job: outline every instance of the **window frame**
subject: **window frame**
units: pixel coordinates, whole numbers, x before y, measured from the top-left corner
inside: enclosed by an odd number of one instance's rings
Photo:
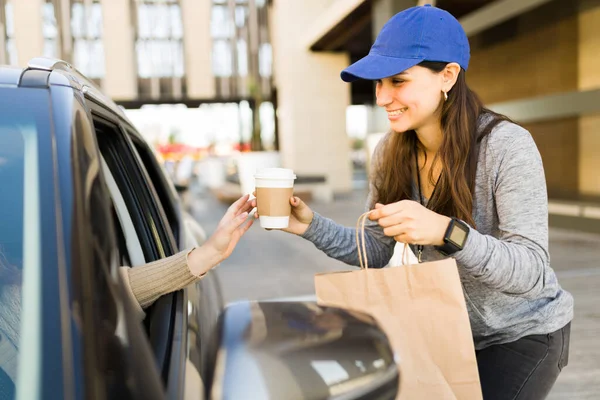
[[[169,181],[159,164],[153,152],[145,141],[129,127],[125,127],[126,130],[131,139],[135,151],[148,176],[149,181],[153,183],[153,188],[156,195],[160,201],[165,218],[168,222],[176,245],[179,250],[183,250],[184,242],[182,234],[183,226],[180,201],[177,195],[173,183]]]
[[[154,220],[152,210],[148,210],[149,203],[143,186],[135,169],[136,165],[131,162],[132,156],[128,153],[127,143],[120,130],[119,125],[92,112],[92,116],[101,155],[107,164],[112,175],[115,180],[127,207],[128,212],[134,223],[137,235],[141,243],[145,261],[150,262],[165,256],[163,245],[159,238],[147,223]],[[115,135],[110,139],[100,139],[100,135]]]
[[[69,0],[71,33],[71,43],[73,63],[78,70],[95,83],[100,87],[106,75],[106,71],[104,66],[105,62],[105,48],[103,40],[104,36],[103,27],[103,21],[104,17],[101,0],[91,0],[89,3],[84,0]],[[100,9],[99,15],[100,27],[97,35],[88,35],[89,31],[81,32],[76,32],[72,25],[82,21],[74,20],[74,8],[81,7],[84,14],[83,22],[91,24],[95,22],[93,15],[94,9]],[[77,53],[78,45],[88,49],[93,48],[95,45],[101,53],[96,60],[89,60],[88,64],[93,63],[100,65],[99,70],[90,70],[88,65],[80,65],[76,62],[78,55]],[[91,20],[85,21],[88,11]],[[94,53],[93,49],[90,53]]]

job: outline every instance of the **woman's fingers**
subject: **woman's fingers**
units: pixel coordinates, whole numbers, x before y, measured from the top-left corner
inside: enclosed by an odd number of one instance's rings
[[[249,219],[246,223],[245,225],[241,226],[240,231],[240,236],[243,236],[250,228],[253,225],[254,221],[253,219]]]
[[[244,195],[233,203],[228,209],[226,213],[226,215],[234,216],[239,214],[239,210],[243,208],[246,204],[249,198],[249,195]]]
[[[385,217],[390,216],[394,214],[402,212],[404,210],[409,210],[412,205],[413,201],[408,200],[404,200],[386,205],[384,205],[377,203],[374,208],[369,215],[370,220],[378,220]]]
[[[391,234],[389,235],[385,235],[388,236],[393,237],[397,242],[415,245],[418,244],[422,244],[421,242],[421,238],[420,238],[413,232],[403,232],[396,235]]]
[[[244,212],[249,212],[255,207],[250,199],[246,203],[239,208],[236,214],[236,216]]]
[[[407,218],[404,213],[400,212],[399,212],[386,217],[381,218],[378,220],[378,224],[382,227],[386,228],[391,226],[400,224],[406,221],[408,219]]]
[[[404,235],[400,235],[394,236],[395,241],[400,243],[413,244],[415,244],[414,243],[410,241],[407,235],[403,234]]]
[[[242,212],[244,213],[238,215],[225,225],[225,230],[226,228],[227,232],[231,234],[245,222],[248,216],[248,212]]]
[[[414,235],[414,229],[408,224],[405,223],[389,226],[383,229],[384,234],[389,237],[393,237],[400,236],[404,235],[410,238]]]

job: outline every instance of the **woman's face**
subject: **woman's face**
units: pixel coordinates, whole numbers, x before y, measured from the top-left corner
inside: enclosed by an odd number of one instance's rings
[[[414,66],[399,74],[382,79],[377,81],[376,90],[377,105],[384,108],[387,112],[391,128],[397,132],[404,132],[410,130],[417,130],[422,127],[434,123],[439,123],[439,111],[443,98],[443,73],[437,73],[429,69],[419,66]]]

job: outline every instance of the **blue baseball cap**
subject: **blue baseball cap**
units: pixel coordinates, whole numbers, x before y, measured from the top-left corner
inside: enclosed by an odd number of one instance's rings
[[[352,82],[359,79],[376,80],[395,75],[424,61],[447,62],[456,62],[466,71],[470,57],[470,46],[466,35],[458,20],[446,11],[430,5],[409,8],[395,15],[386,23],[377,37],[368,55],[349,66],[341,72],[341,79],[347,82]]]

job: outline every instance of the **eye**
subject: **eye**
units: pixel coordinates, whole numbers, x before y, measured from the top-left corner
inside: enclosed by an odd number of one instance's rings
[[[393,79],[392,82],[394,85],[398,85],[404,83],[405,81],[401,79]]]

